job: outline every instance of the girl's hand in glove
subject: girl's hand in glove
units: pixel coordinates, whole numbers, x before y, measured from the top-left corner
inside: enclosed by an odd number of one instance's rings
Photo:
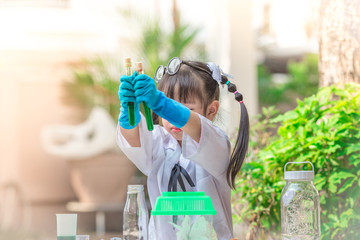
[[[137,72],[136,72],[131,76],[127,76],[125,75],[121,76],[120,80],[120,84],[118,92],[119,98],[121,105],[119,117],[118,121],[120,126],[125,129],[131,129],[136,127],[139,123],[141,119],[140,113],[139,110],[139,102],[136,101],[135,92],[133,84],[135,77],[137,76]],[[129,123],[128,104],[129,102],[133,102],[135,107],[135,125],[131,126]]]

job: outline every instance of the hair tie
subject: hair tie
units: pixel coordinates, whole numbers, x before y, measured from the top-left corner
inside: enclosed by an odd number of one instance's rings
[[[229,78],[233,78],[233,76],[229,74],[224,73],[220,67],[216,64],[212,62],[208,62],[207,65],[212,73],[212,78],[220,84],[222,83],[221,75],[223,75]]]
[[[237,89],[234,93],[234,94],[238,93]]]
[[[243,100],[242,100],[238,102],[241,103],[239,104],[243,103]]]

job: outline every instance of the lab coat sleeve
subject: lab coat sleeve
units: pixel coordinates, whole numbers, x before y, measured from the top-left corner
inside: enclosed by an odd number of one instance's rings
[[[123,152],[136,166],[144,175],[148,176],[151,170],[153,165],[154,159],[156,159],[156,155],[162,154],[159,152],[160,148],[159,144],[153,144],[161,141],[156,138],[159,138],[161,134],[159,134],[160,129],[158,125],[155,125],[153,131],[148,131],[147,128],[146,121],[143,115],[141,113],[141,120],[139,124],[140,141],[141,145],[140,147],[132,147],[122,135],[119,126],[117,128],[117,143],[120,148]]]
[[[198,143],[185,133],[183,135],[182,144],[182,148],[183,156],[199,165],[216,178],[221,181],[226,180],[226,173],[229,162],[230,152],[230,144],[229,140],[227,136],[221,129],[216,126],[208,119],[198,114],[200,118],[201,122],[201,135],[199,143]]]

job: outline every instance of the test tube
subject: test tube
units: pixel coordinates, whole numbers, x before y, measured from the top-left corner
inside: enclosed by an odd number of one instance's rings
[[[147,106],[145,102],[142,102],[144,109],[146,121],[148,130],[151,131],[153,130],[153,123],[151,111],[149,107]],[[136,70],[138,74],[142,74],[144,73],[143,70],[142,62],[137,62],[135,65]]]
[[[135,107],[133,102],[129,102],[128,105],[129,123],[132,126],[136,125],[135,124]],[[131,66],[132,68],[131,58],[129,57],[127,58],[125,58],[125,62],[126,74],[127,76],[131,76],[132,74]]]

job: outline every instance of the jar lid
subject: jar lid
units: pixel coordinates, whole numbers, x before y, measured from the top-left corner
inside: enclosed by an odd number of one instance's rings
[[[308,161],[304,162],[287,162],[284,168],[284,176],[285,180],[313,180],[314,178],[314,167],[312,163]],[[310,171],[286,171],[286,168],[288,164],[300,164],[303,163],[311,164],[312,168],[312,170]]]
[[[286,171],[284,175],[285,180],[313,180],[314,178],[314,172],[312,171]]]

